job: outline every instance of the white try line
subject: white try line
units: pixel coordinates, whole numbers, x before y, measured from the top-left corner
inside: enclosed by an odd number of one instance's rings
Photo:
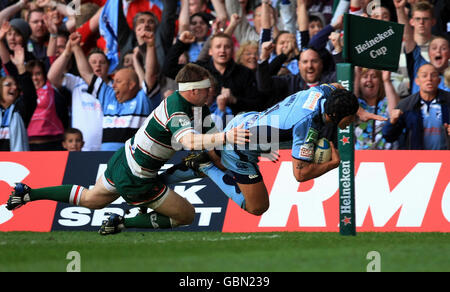
[[[204,236],[200,238],[193,237],[182,239],[174,239],[176,238],[168,239],[159,239],[152,241],[156,243],[178,242],[199,241],[208,241],[212,242],[223,241],[232,241],[256,239],[271,239],[280,237],[280,235],[272,234],[274,235],[246,235],[232,236],[228,236],[214,237],[216,238]]]

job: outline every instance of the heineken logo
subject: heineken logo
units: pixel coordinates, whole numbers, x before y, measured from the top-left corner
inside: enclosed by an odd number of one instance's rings
[[[358,54],[360,54],[364,52],[393,35],[396,34],[390,25],[389,29],[384,32],[380,33],[376,33],[378,34],[373,38],[369,40],[367,40],[362,44],[357,45],[355,48]],[[370,57],[374,59],[378,57],[379,56],[386,55],[388,50],[386,46],[382,46],[382,47],[370,51],[369,53]]]
[[[399,63],[399,59],[403,34],[403,25],[393,22],[385,21],[347,14],[345,14],[344,21],[344,43],[343,56],[345,61],[357,66],[381,70],[396,71]]]
[[[341,214],[351,214],[352,212],[352,205],[351,207],[352,200],[352,196],[351,198],[352,192],[352,181],[351,162],[349,161],[342,161],[341,164],[341,173],[339,181],[340,181],[341,189],[341,193],[340,198],[341,202],[340,211]]]
[[[343,217],[345,218],[340,221],[344,223],[344,227],[345,226],[352,223],[351,220],[351,216],[350,218],[346,216]]]
[[[342,145],[346,145],[346,144],[350,143],[350,138],[346,136],[342,136],[344,137],[340,140],[342,143]]]

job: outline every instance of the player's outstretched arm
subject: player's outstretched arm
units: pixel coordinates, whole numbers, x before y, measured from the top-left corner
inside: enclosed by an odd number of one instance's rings
[[[360,106],[357,112],[357,115],[360,121],[365,122],[372,120],[384,121],[388,120],[385,117],[368,112],[365,110]],[[339,89],[346,89],[339,83],[332,83],[330,84]]]
[[[365,110],[360,106],[357,112],[357,115],[360,121],[365,122],[369,121],[370,120],[387,121],[387,118],[386,118],[382,116],[371,113]]]
[[[302,160],[297,159],[292,157],[293,165],[293,172],[296,180],[300,182],[304,182],[315,178],[320,176],[333,169],[339,166],[340,162],[340,158],[338,150],[334,146],[332,142],[330,142],[331,152],[332,150],[331,160],[327,162],[318,164],[317,163],[309,162]]]
[[[197,134],[193,133],[187,134],[180,139],[180,143],[183,145],[184,149],[191,150],[202,150],[223,149],[225,144],[239,145],[243,145],[250,142],[249,138],[251,134],[248,129],[243,129],[243,125],[233,128],[226,132],[222,132],[213,134]]]

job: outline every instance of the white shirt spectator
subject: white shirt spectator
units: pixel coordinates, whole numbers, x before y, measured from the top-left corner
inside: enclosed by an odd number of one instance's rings
[[[66,73],[62,85],[72,92],[72,127],[78,129],[82,132],[85,143],[81,151],[100,151],[102,142],[103,120],[103,112],[99,100],[92,95],[88,93],[88,86],[83,79],[70,73]]]

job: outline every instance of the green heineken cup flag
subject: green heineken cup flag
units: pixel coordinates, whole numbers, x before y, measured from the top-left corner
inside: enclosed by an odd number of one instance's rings
[[[368,68],[381,70],[396,71],[398,68],[404,25],[393,22],[379,20],[347,14],[344,15],[344,45],[343,56],[345,60],[353,65]]]

